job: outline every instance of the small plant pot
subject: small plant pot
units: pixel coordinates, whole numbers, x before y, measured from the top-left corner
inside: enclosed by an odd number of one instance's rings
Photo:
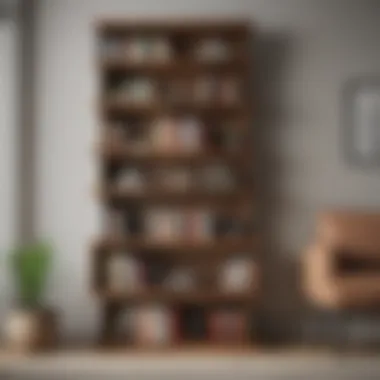
[[[58,326],[56,314],[52,311],[47,309],[14,309],[8,316],[5,325],[4,334],[7,347],[12,350],[20,352],[29,352],[52,349],[57,345],[58,330]]]

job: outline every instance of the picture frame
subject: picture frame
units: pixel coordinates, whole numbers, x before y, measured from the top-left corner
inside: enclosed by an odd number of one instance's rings
[[[347,82],[344,88],[343,103],[343,121],[342,126],[343,130],[344,152],[346,161],[351,165],[363,167],[372,167],[380,165],[380,77],[358,77]]]

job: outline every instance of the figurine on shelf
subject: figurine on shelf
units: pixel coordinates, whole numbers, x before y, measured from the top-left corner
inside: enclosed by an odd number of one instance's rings
[[[230,54],[229,49],[226,43],[219,39],[206,39],[199,42],[195,47],[194,55],[196,59],[203,61],[222,61],[228,59]]]
[[[167,307],[157,304],[141,306],[131,309],[124,323],[127,324],[127,328],[132,341],[134,344],[144,346],[159,346],[171,344],[177,339],[177,322],[175,314]]]
[[[152,81],[145,78],[135,78],[133,79],[124,81],[117,86],[111,90],[110,95],[111,98],[118,102],[125,103],[151,103],[156,97],[156,87]]]
[[[142,62],[154,62],[161,63],[166,62],[172,58],[172,49],[170,43],[168,39],[164,37],[136,37],[128,40],[125,44],[125,55],[128,61],[141,63]]]
[[[142,62],[147,59],[148,44],[146,39],[140,38],[130,38],[132,39],[128,39],[125,43],[125,56],[128,61],[133,62],[138,62],[138,63]]]
[[[141,78],[134,81],[133,80],[133,85],[131,91],[131,97],[134,102],[148,103],[152,102],[155,98],[155,87],[151,80],[143,78]]]
[[[195,118],[189,117],[182,118],[178,126],[179,142],[180,142],[181,152],[186,153],[184,154],[194,153],[198,152],[202,146],[202,134],[201,130],[202,130],[199,120]]]
[[[219,288],[225,292],[247,292],[252,291],[255,283],[257,283],[257,275],[258,277],[257,267],[255,263],[252,259],[242,256],[227,259],[220,269],[218,277],[218,282]]]
[[[143,283],[143,274],[142,267],[138,261],[134,258],[128,254],[124,252],[120,252],[111,255],[108,262],[108,271],[107,275],[108,281],[108,289],[112,292],[118,293],[129,292],[135,292],[142,289]]]
[[[117,181],[117,186],[119,190],[128,191],[140,191],[144,188],[145,182],[144,178],[142,174],[139,170],[135,169],[124,169],[122,173],[118,176]]]
[[[171,118],[163,118],[156,121],[151,127],[150,136],[152,151],[157,153],[164,154],[172,154],[177,153],[179,148],[177,128],[178,126],[175,120]]]
[[[197,209],[189,209],[184,215],[184,229],[183,234],[186,240],[197,242],[202,242],[211,240],[213,237],[213,217],[211,212],[207,210]]]
[[[179,215],[173,210],[162,208],[157,207],[152,209],[147,210],[145,216],[145,225],[147,236],[151,239],[157,242],[164,242],[171,241],[175,240],[178,236],[178,231],[177,233]]]

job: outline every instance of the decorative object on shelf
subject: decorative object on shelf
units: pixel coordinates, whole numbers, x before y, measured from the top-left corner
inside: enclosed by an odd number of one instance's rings
[[[181,267],[179,268],[175,268],[171,270],[171,271],[165,280],[164,286],[171,291],[180,292],[190,292],[196,290],[197,282],[196,275],[191,268]]]
[[[44,306],[43,298],[46,288],[47,279],[51,264],[52,258],[52,247],[46,243],[37,243],[17,249],[11,254],[11,262],[18,294],[17,305],[8,315],[5,324],[4,335],[7,348],[18,351],[33,351],[53,348],[57,342],[58,338],[58,324],[56,312]]]
[[[152,104],[154,100],[157,100],[156,93],[156,87],[152,80],[145,78],[135,78],[131,79],[125,80],[114,88],[111,89],[110,94],[111,99],[114,99],[115,101],[128,104],[128,103],[137,104]]]
[[[158,304],[156,305],[147,305],[134,308],[130,311],[130,315],[127,319],[129,333],[134,344],[142,346],[162,346],[172,344],[177,338],[177,323],[175,314],[167,307]]]
[[[202,146],[202,134],[201,125],[198,119],[193,117],[186,117],[182,118],[178,124],[178,128],[179,138],[181,153],[188,154],[193,154],[201,150]]]
[[[144,287],[143,278],[143,269],[139,262],[133,257],[127,253],[123,252],[118,253],[113,253],[107,263],[108,267],[107,279],[108,287],[111,292],[119,293],[128,292],[132,293],[140,290]]]
[[[240,257],[235,257],[227,259],[221,266],[219,270],[218,277],[218,287],[224,292],[246,292],[252,290],[253,286],[257,281],[258,272],[257,271],[257,267],[253,260],[246,257],[242,256]]]
[[[249,334],[249,323],[246,314],[240,310],[222,310],[224,309],[211,312],[209,316],[209,333],[211,341],[215,343],[240,343],[244,342],[247,338]]]
[[[184,227],[182,234],[185,240],[195,242],[199,242],[210,241],[213,237],[213,225],[214,221],[210,210],[204,209],[191,208],[186,211],[183,216]]]
[[[163,208],[158,207],[149,209],[145,213],[145,223],[146,233],[149,238],[154,241],[159,242],[171,242],[176,241],[180,238],[181,234],[181,214],[178,210],[174,210],[169,208],[161,207]]]
[[[348,161],[361,166],[376,166],[380,165],[380,78],[357,78],[348,82],[345,88],[344,99],[344,112],[343,123],[344,133],[345,151]]]
[[[150,136],[152,151],[156,153],[165,154],[172,154],[177,153],[179,149],[178,134],[178,126],[176,122],[173,118],[162,118],[155,121],[151,127]]]
[[[119,190],[126,191],[140,191],[144,188],[145,184],[145,180],[143,174],[137,169],[124,169],[119,175],[117,178],[117,187]]]
[[[194,54],[195,58],[201,61],[222,61],[228,59],[230,55],[230,52],[226,42],[220,39],[206,39],[199,41],[195,47]]]
[[[199,242],[209,241],[213,236],[213,220],[210,211],[194,208],[182,209],[164,208],[157,207],[152,209],[147,210],[145,220],[146,232],[150,239],[159,242],[174,242],[178,241]]]
[[[150,62],[165,63],[169,61],[172,57],[173,52],[170,43],[167,38],[158,36],[159,37],[140,37],[132,38],[126,41],[125,46],[125,51],[126,59],[131,62],[139,63],[146,62]]]
[[[143,62],[147,60],[149,55],[149,42],[147,39],[141,38],[132,38],[125,41],[125,56],[127,60],[127,61],[132,62],[139,63]]]

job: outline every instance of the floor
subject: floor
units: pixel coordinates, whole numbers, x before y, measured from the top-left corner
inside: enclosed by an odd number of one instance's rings
[[[0,380],[41,380],[45,379],[49,380],[114,379],[148,380],[152,379],[175,380],[205,379],[210,380],[222,379],[243,380],[253,379],[257,380],[266,379],[270,380],[285,379],[321,379],[326,380],[353,379],[380,379],[380,355],[336,354],[329,352],[321,352],[299,351],[295,350],[283,352],[263,352],[234,354],[217,352],[213,353],[199,352],[179,352],[146,354],[112,353],[100,353],[84,351],[68,351],[47,355],[27,357],[6,353],[0,354]]]

